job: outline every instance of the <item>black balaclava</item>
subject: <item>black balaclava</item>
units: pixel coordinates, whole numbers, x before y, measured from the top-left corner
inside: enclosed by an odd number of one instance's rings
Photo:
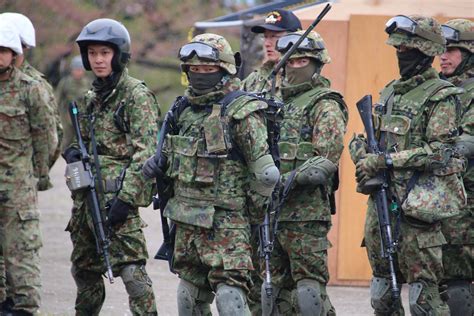
[[[286,79],[290,85],[297,85],[306,82],[311,82],[312,77],[316,73],[320,74],[323,64],[316,60],[311,57],[309,64],[303,67],[299,68],[288,67],[288,63],[285,67],[285,75]]]
[[[408,49],[407,51],[401,52],[397,50],[398,63],[399,67],[399,71],[402,79],[406,80],[414,76],[422,73],[430,67],[433,63],[434,57],[425,55],[424,53],[417,49]]]
[[[112,72],[108,77],[104,78],[98,78],[98,77],[92,82],[93,90],[96,94],[96,97],[99,102],[103,101],[109,96],[116,86],[121,76],[122,72]]]
[[[220,71],[209,73],[199,73],[193,72],[188,70],[187,74],[191,89],[197,95],[202,95],[217,90],[217,87],[227,72],[223,69],[218,70]]]

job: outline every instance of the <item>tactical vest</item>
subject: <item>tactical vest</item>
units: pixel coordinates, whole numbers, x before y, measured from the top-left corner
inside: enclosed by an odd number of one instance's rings
[[[246,203],[246,196],[249,186],[250,170],[242,159],[237,159],[233,153],[236,149],[232,137],[231,130],[235,121],[242,120],[253,112],[265,109],[268,104],[248,95],[243,95],[233,100],[223,111],[222,104],[216,103],[209,106],[207,111],[203,106],[191,106],[184,109],[178,119],[179,135],[166,135],[165,149],[168,156],[169,166],[166,173],[174,182],[174,197],[168,201],[165,211],[165,216],[177,221],[197,226],[209,228],[212,226],[215,207],[233,210],[243,210]]]
[[[474,98],[474,77],[471,77],[461,83],[460,87],[464,89],[465,93],[461,94],[460,97],[460,101],[463,107],[462,115],[464,115],[469,109]]]
[[[347,119],[347,109],[341,94],[328,88],[320,87],[305,92],[285,104],[284,115],[284,119],[281,125],[279,148],[281,162],[280,169],[282,174],[292,171],[301,165],[307,160],[314,156],[312,140],[313,124],[309,116],[310,112],[319,100],[324,99],[330,99],[337,102],[346,119]]]

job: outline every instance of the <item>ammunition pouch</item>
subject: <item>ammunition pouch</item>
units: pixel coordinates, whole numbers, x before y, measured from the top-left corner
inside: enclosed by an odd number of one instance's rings
[[[91,186],[93,179],[90,173],[84,169],[84,165],[82,161],[78,161],[76,162],[70,163],[66,165],[65,175],[66,179],[66,183],[71,192],[73,192],[84,189],[88,188]]]

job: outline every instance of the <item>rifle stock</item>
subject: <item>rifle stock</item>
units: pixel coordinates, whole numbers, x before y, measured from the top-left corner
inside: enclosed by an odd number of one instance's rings
[[[397,242],[393,238],[388,207],[388,201],[386,188],[388,187],[388,176],[386,172],[381,172],[376,176],[381,179],[379,188],[374,192],[371,195],[375,203],[379,225],[381,244],[381,255],[388,260],[390,272],[392,298],[395,304],[399,304],[400,292],[396,278],[394,253],[396,253]],[[369,153],[378,154],[383,154],[380,150],[379,145],[375,137],[375,133],[372,116],[372,95],[366,95],[360,100],[356,104],[366,132]]]
[[[99,204],[99,201],[95,187],[95,177],[91,170],[90,157],[82,138],[78,118],[78,110],[75,102],[71,102],[69,105],[69,112],[81,155],[81,160],[84,166],[84,168],[91,180],[88,188],[87,189],[87,199],[89,208],[91,212],[94,228],[95,241],[98,254],[103,257],[106,268],[106,275],[110,283],[114,283],[112,268],[110,261],[109,253],[110,241],[105,232],[102,215]]]

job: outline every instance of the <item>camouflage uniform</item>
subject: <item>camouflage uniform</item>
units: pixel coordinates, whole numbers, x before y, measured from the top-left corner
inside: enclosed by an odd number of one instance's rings
[[[148,206],[151,202],[154,189],[153,184],[142,177],[141,170],[144,162],[154,151],[160,110],[154,95],[143,82],[129,76],[125,66],[128,61],[130,42],[128,32],[119,22],[109,19],[99,19],[91,22],[83,29],[77,40],[86,70],[91,70],[87,57],[87,47],[91,37],[97,42],[116,46],[112,66],[115,70],[108,79],[117,81],[108,87],[108,93],[104,96],[104,90],[96,87],[100,79],[96,79],[94,89],[90,90],[78,103],[78,115],[81,134],[92,160],[94,160],[91,135],[93,128],[97,146],[98,161],[103,182],[96,185],[103,218],[111,219],[113,204],[107,215],[104,208],[107,202],[117,198],[130,206],[124,224],[107,228],[107,233],[110,239],[109,253],[113,274],[122,278],[129,297],[130,309],[134,315],[157,315],[156,306],[151,281],[145,269],[146,260],[148,256],[143,229],[146,225],[140,217],[138,208]],[[72,265],[71,271],[77,286],[77,293],[75,305],[76,315],[98,315],[105,298],[105,289],[102,275],[105,271],[105,265],[102,256],[97,255],[96,243],[92,218],[85,191],[74,191],[72,215],[66,229],[70,234],[73,245],[71,257]],[[110,40],[109,34],[114,34],[115,38],[126,38],[118,45]],[[68,152],[77,148],[76,140],[63,155],[68,161]],[[93,167],[93,174],[98,174],[97,170]]]
[[[446,219],[442,221],[442,231],[448,243],[443,246],[444,283],[448,285],[449,303],[451,314],[455,316],[474,313],[474,307],[472,303],[474,293],[474,289],[472,285],[474,264],[474,184],[474,161],[470,158],[467,170],[463,175],[463,180],[467,195],[467,206],[459,216]],[[462,114],[460,126],[463,133],[474,137],[474,56],[474,40],[466,41],[461,40],[457,42],[448,39],[447,47],[458,48],[467,55],[453,73],[446,79],[456,86],[464,88],[465,92],[460,97],[462,108]],[[462,32],[474,34],[474,23],[468,20],[457,19],[444,24]],[[466,295],[469,291],[471,295]]]
[[[245,91],[254,92],[266,92],[267,96],[271,91],[272,82],[268,79],[276,63],[271,61],[266,61],[260,68],[255,70],[246,77],[242,82],[241,89]],[[282,71],[280,71],[276,77],[275,96],[277,99],[281,99],[281,95],[280,88],[282,80]]]
[[[301,184],[297,181],[284,203],[278,220],[278,229],[270,264],[276,300],[272,315],[295,315],[298,311],[303,315],[336,315],[326,292],[326,285],[329,280],[327,265],[327,249],[331,247],[327,235],[331,226],[331,212],[330,201],[338,175],[330,173],[326,184]],[[311,161],[327,159],[329,164],[337,166],[343,149],[343,141],[348,115],[347,108],[340,94],[330,88],[330,81],[319,74],[323,65],[331,61],[326,49],[321,50],[303,51],[297,50],[289,59],[308,57],[312,63],[319,65],[317,70],[309,72],[310,79],[301,83],[288,82],[288,78],[282,83],[281,92],[284,104],[284,118],[281,125],[279,148],[281,161],[280,169],[284,181],[294,169],[299,174],[303,165]],[[323,38],[315,32],[310,32],[307,38],[324,46]],[[314,291],[316,297],[309,299],[303,292]],[[306,310],[308,304],[321,306],[323,308]],[[302,68],[293,68],[297,75]],[[304,31],[298,31],[294,35],[301,35]],[[298,304],[292,302],[293,298],[297,300]],[[289,66],[285,66],[288,72]],[[266,311],[266,305],[262,309]]]
[[[196,307],[206,314],[210,314],[209,304],[213,299],[212,291],[216,293],[218,310],[221,315],[248,315],[249,311],[245,297],[253,284],[249,274],[253,268],[251,257],[249,216],[246,205],[248,188],[254,185],[259,193],[258,183],[251,172],[257,172],[259,161],[269,157],[271,166],[278,172],[268,152],[267,132],[262,113],[267,104],[247,95],[240,96],[230,102],[222,115],[220,102],[223,97],[240,86],[240,81],[233,77],[236,73],[235,64],[220,61],[208,62],[199,59],[198,55],[191,59],[182,57],[182,69],[190,76],[189,66],[194,65],[217,65],[226,72],[215,87],[204,93],[197,93],[192,80],[185,94],[190,104],[178,117],[179,135],[167,135],[165,150],[169,157],[167,174],[173,181],[174,196],[170,199],[165,209],[165,216],[176,222],[177,226],[173,262],[173,268],[182,280],[178,289],[178,304],[181,315],[190,315]],[[230,46],[223,37],[213,34],[202,34],[194,38],[191,43],[205,43],[215,48],[221,54],[233,55]],[[198,294],[191,298],[182,294],[190,287]],[[184,303],[193,300],[197,306],[187,308]],[[270,195],[275,182],[266,192],[266,196]],[[231,141],[233,150],[228,142],[222,142],[223,138]],[[218,144],[219,150],[214,149],[213,143]],[[264,196],[259,194],[260,200],[264,200]],[[242,304],[236,306],[236,300]]]
[[[2,180],[0,184],[0,250],[3,255],[6,278],[2,283],[3,291],[6,281],[8,285],[8,295],[12,300],[14,310],[22,310],[29,313],[34,313],[38,310],[40,303],[40,289],[41,285],[39,249],[42,245],[39,223],[39,211],[37,207],[37,177],[48,178],[50,153],[56,148],[58,142],[54,122],[53,114],[48,104],[49,100],[40,83],[14,68],[9,79],[5,81],[0,81],[0,172]],[[3,292],[1,300],[5,299]]]
[[[449,309],[440,296],[438,285],[443,275],[442,246],[447,242],[441,231],[441,219],[459,215],[459,210],[466,202],[465,190],[460,179],[460,172],[463,168],[462,160],[450,155],[457,130],[458,108],[455,95],[461,91],[441,79],[431,65],[434,57],[444,52],[445,48],[440,26],[434,19],[418,16],[409,16],[415,24],[415,31],[420,29],[438,40],[426,39],[417,33],[409,36],[401,30],[392,30],[388,24],[386,32],[390,34],[387,44],[397,46],[403,45],[412,50],[419,50],[424,56],[420,64],[425,63],[425,67],[419,68],[408,78],[393,81],[382,90],[380,100],[376,107],[374,122],[377,135],[385,134],[385,140],[382,144],[389,154],[394,164],[387,164],[385,155],[365,154],[365,150],[355,153],[360,149],[353,140],[350,145],[351,155],[355,161],[359,184],[363,186],[366,182],[358,177],[365,173],[373,177],[378,170],[387,170],[390,178],[389,187],[389,203],[392,207],[391,218],[395,237],[398,241],[397,256],[398,263],[396,267],[399,283],[409,283],[409,297],[410,311],[412,315],[449,315]],[[373,274],[371,289],[372,304],[376,315],[403,315],[403,308],[393,302],[390,293],[388,261],[380,254],[380,235],[377,217],[373,200],[369,197],[364,236],[366,249]],[[369,168],[374,168],[371,173],[366,172]],[[375,167],[368,166],[371,162]]]
[[[62,125],[64,129],[64,133],[61,145],[61,150],[64,151],[71,143],[74,138],[73,132],[68,109],[69,102],[77,100],[86,93],[89,89],[91,85],[91,80],[86,76],[84,76],[78,80],[72,77],[72,75],[68,75],[60,80],[56,89],[56,95],[58,102],[58,110]]]

